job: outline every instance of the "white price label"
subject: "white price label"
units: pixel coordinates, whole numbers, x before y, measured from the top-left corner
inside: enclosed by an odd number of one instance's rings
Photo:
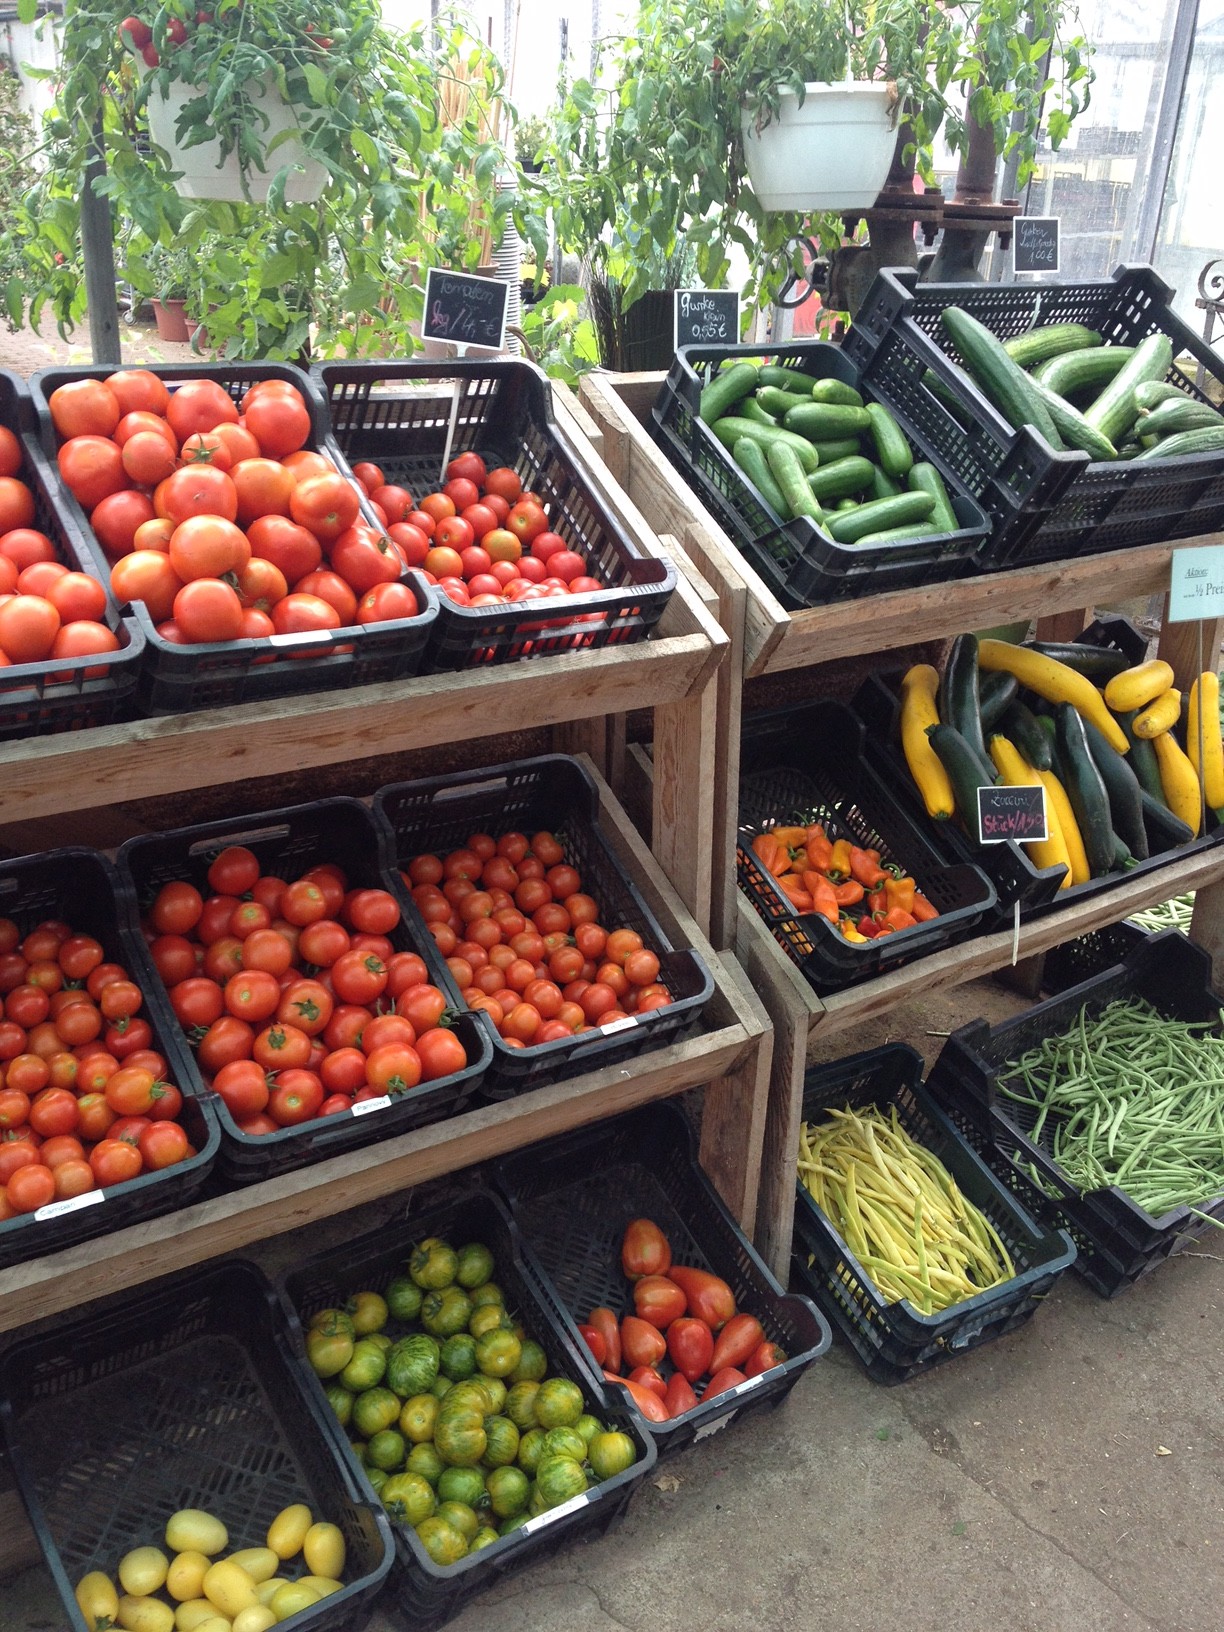
[[[378,1097],[356,1102],[352,1105],[352,1115],[355,1117],[365,1115],[389,1107],[392,1103],[391,1097],[385,1095]]]
[[[33,1216],[38,1221],[54,1219],[102,1202],[104,1198],[104,1192],[99,1189],[85,1192],[77,1196],[54,1202],[37,1209]]]
[[[591,1493],[582,1493],[551,1509],[528,1520],[521,1528],[524,1534],[530,1533],[558,1520],[570,1513],[578,1510],[589,1503],[592,1499]]]
[[[738,1397],[759,1386],[765,1381],[766,1373],[761,1373],[746,1380],[727,1391],[730,1396]]]
[[[737,1414],[735,1410],[731,1410],[717,1419],[698,1428],[694,1433],[694,1443],[710,1436],[722,1430],[732,1421]]]
[[[601,1026],[600,1030],[610,1034],[630,1028],[637,1024],[637,1017],[626,1015]]]
[[[1170,623],[1210,619],[1224,615],[1224,546],[1176,549],[1172,552],[1170,588],[1167,618]]]

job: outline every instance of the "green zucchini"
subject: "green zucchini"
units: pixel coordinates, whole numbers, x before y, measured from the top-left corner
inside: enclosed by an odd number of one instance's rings
[[[854,542],[864,545],[890,544],[912,539],[939,537],[938,531],[931,522],[898,527],[877,531],[864,535]]]
[[[971,839],[980,844],[977,791],[980,786],[993,786],[997,780],[997,774],[990,760],[983,760],[972,746],[952,727],[942,722],[927,728],[926,734],[952,784],[956,805]]]
[[[803,372],[772,364],[766,364],[759,368],[759,378],[761,386],[770,386],[805,396],[809,395],[815,378]]]
[[[939,689],[939,720],[952,726],[970,745],[983,761],[990,760],[986,747],[980,708],[978,653],[977,635],[966,633],[956,637],[943,668]]]
[[[728,369],[719,372],[701,391],[698,410],[700,419],[710,425],[725,415],[740,401],[756,390],[760,374],[754,364],[740,361]]]
[[[824,521],[823,511],[806,483],[804,470],[794,449],[785,443],[775,440],[765,447],[767,462],[792,518],[806,516],[818,524]]]
[[[1055,711],[1056,735],[1060,775],[1073,808],[1084,844],[1091,874],[1094,878],[1113,871],[1116,839],[1111,820],[1109,798],[1102,778],[1090,754],[1082,718],[1071,704],[1059,703]]]
[[[1015,676],[1001,670],[979,673],[979,714],[983,735],[998,724],[1017,697],[1019,686]]]
[[[821,465],[830,464],[839,459],[859,454],[863,451],[860,440],[857,436],[814,442],[814,446]]]
[[[867,408],[871,436],[876,449],[877,461],[886,473],[895,479],[900,480],[906,477],[913,464],[913,453],[908,441],[894,417],[882,403],[870,403]]]
[[[906,479],[909,490],[928,492],[936,503],[931,518],[938,532],[954,533],[959,530],[960,525],[939,472],[932,464],[925,462],[913,464]]]
[[[770,386],[764,386],[757,391],[755,399],[762,408],[780,422],[791,408],[804,404],[810,400],[807,396]]]
[[[810,441],[835,440],[855,435],[868,428],[871,423],[867,410],[840,404],[821,403],[810,400],[791,408],[784,416],[783,423],[788,430],[807,437]]]
[[[1104,343],[1100,333],[1077,323],[1059,323],[1030,329],[1003,342],[1003,348],[1014,363],[1025,369],[1032,369],[1046,361],[1068,353],[1078,353],[1091,348],[1102,348]]]
[[[1220,428],[1224,423],[1220,411],[1209,403],[1197,401],[1183,396],[1181,401],[1167,400],[1148,412],[1141,414],[1136,426],[1144,440],[1150,435],[1160,438],[1204,428]]]
[[[1108,798],[1112,826],[1133,857],[1139,860],[1147,860],[1149,852],[1147,831],[1143,820],[1142,791],[1135,772],[1125,757],[1118,753],[1091,722],[1083,721],[1085,735],[1092,760],[1101,776]]]
[[[756,488],[764,501],[784,520],[792,519],[782,492],[771,471],[764,448],[746,438],[739,438],[732,449],[732,458]]]
[[[1063,445],[1045,404],[1028,375],[1012,359],[989,329],[961,309],[950,305],[941,314],[941,322],[973,378],[996,409],[1017,429],[1026,424],[1033,426],[1055,450],[1061,450]]]
[[[1083,396],[1091,397],[1112,380],[1133,354],[1134,347],[1110,346],[1093,350],[1064,353],[1049,360],[1035,370],[1034,380],[1067,400]]]
[[[1029,641],[1024,643],[1026,648],[1058,661],[1091,679],[1108,679],[1132,666],[1131,661],[1115,647],[1101,647],[1083,643],[1060,643]]]
[[[818,402],[858,407],[864,407],[863,397],[855,388],[842,381],[830,377],[816,380],[811,389],[811,397]]]
[[[904,493],[892,498],[870,501],[842,515],[838,515],[828,522],[827,529],[834,541],[846,544],[853,543],[873,533],[928,521],[934,508],[934,501],[928,493]]]
[[[818,500],[839,498],[863,492],[870,488],[875,467],[863,456],[851,456],[826,465],[823,464],[807,477],[808,486]]]
[[[713,424],[709,429],[730,452],[738,438],[746,437],[767,449],[771,442],[781,441],[793,447],[806,472],[812,472],[818,467],[819,457],[809,441],[784,429],[768,427],[740,416],[725,416]]]
[[[758,423],[768,426],[776,427],[780,426],[780,420],[764,408],[757,397],[749,397],[736,404],[738,416],[754,420]]]
[[[1135,401],[1141,410],[1152,410],[1164,401],[1185,401],[1185,393],[1176,385],[1163,380],[1144,382],[1135,388]]]
[[[1060,395],[1034,380],[1033,387],[1041,396],[1060,436],[1067,446],[1086,451],[1094,461],[1114,461],[1117,456],[1115,447],[1104,435],[1094,428],[1080,412]]]
[[[901,493],[904,489],[878,465],[873,465],[873,473],[871,481],[871,496],[875,499],[894,497]]]
[[[1172,364],[1172,344],[1166,335],[1158,332],[1150,335],[1142,341],[1124,367],[1105,388],[1086,411],[1085,418],[1116,446],[1132,427],[1139,413],[1139,407],[1134,397],[1135,388],[1144,382],[1163,380]]]
[[[1034,768],[1041,770],[1052,769],[1053,759],[1051,739],[1032,711],[1021,701],[1015,700],[1004,713],[1002,729],[1003,733]]]
[[[1163,439],[1137,456],[1137,463],[1154,459],[1176,458],[1224,450],[1224,420],[1219,426],[1186,431]]]
[[[1157,760],[1152,740],[1138,737],[1133,728],[1133,723],[1139,710],[1117,714],[1118,722],[1130,746],[1128,759],[1140,785],[1151,797],[1164,807],[1164,793]]]

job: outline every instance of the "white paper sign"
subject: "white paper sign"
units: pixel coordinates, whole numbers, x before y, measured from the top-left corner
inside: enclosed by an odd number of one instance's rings
[[[1170,623],[1210,619],[1224,615],[1224,545],[1199,548],[1176,549],[1172,552],[1170,590],[1167,618]]]

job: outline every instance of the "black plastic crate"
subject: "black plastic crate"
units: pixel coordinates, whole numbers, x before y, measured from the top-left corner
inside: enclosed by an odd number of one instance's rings
[[[144,639],[139,690],[139,710],[148,715],[170,714],[411,678],[420,671],[438,610],[438,599],[420,572],[405,573],[420,609],[412,618],[324,631],[179,646],[159,635],[142,601],[131,604],[132,625]],[[151,369],[171,387],[204,377],[221,385],[236,402],[259,380],[283,379],[299,388],[313,419],[309,448],[326,451],[327,415],[307,374],[287,363],[231,363],[160,365]],[[59,441],[46,404],[57,386],[81,379],[106,379],[114,370],[104,366],[71,365],[42,370],[30,380],[45,453],[54,461]],[[80,554],[93,560],[96,575],[109,584],[110,564],[81,507],[65,486],[56,483],[54,501],[63,526]],[[322,654],[308,657],[293,655],[305,652]]]
[[[901,751],[899,734],[900,672],[871,674],[854,696],[851,707],[865,727],[890,791],[948,858],[977,863],[992,880],[997,893],[999,919],[1011,922],[1018,901],[1022,920],[1092,897],[1124,880],[1136,879],[1222,841],[1224,829],[1209,809],[1207,831],[1189,843],[1178,844],[1176,820],[1152,809],[1144,811],[1151,855],[1130,869],[1061,889],[1062,867],[1038,868],[1015,841],[986,845],[975,844],[956,819],[935,823],[928,818]],[[1147,646],[1142,636],[1122,617],[1099,619],[1078,638],[1084,643],[1119,647],[1132,663],[1141,661]]]
[[[919,426],[902,411],[895,415],[919,457],[934,457],[946,478],[960,529],[955,533],[887,543],[843,545],[826,538],[808,517],[786,521],[780,518],[697,414],[701,389],[723,361],[764,359],[819,379],[832,377],[859,388],[870,401],[877,395],[842,350],[825,342],[813,341],[765,352],[753,346],[687,347],[678,352],[652,412],[652,436],[782,603],[792,611],[827,602],[954,579],[971,570],[972,559],[989,530],[989,519],[953,470],[934,455]]]
[[[226,820],[130,839],[119,850],[118,863],[131,906],[143,912],[164,883],[187,878],[208,898],[207,871],[213,859],[228,845],[245,845],[256,854],[265,872],[292,880],[316,865],[332,862],[346,872],[350,887],[385,887],[381,834],[367,807],[358,800],[338,797],[239,819]],[[209,1094],[220,1122],[222,1139],[217,1169],[233,1184],[250,1184],[437,1121],[463,1110],[479,1088],[493,1051],[473,1015],[459,1013],[452,1027],[464,1045],[469,1063],[463,1071],[420,1085],[376,1110],[342,1113],[257,1136],[242,1133],[220,1096]],[[200,1071],[153,964],[142,943],[143,984],[160,1010],[160,1025],[171,1041],[176,1070],[201,1093],[206,1093]],[[448,1008],[459,1008],[458,992],[430,936],[411,922],[403,921],[389,935],[396,949],[420,953],[427,965],[431,981],[447,994]]]
[[[994,1028],[979,1020],[959,1029],[946,1043],[928,1081],[929,1092],[981,1141],[1001,1149],[1015,1176],[1014,1188],[1032,1202],[1037,1197],[1047,1216],[1058,1216],[1081,1246],[1081,1274],[1102,1294],[1109,1297],[1214,1227],[1212,1220],[1224,1219],[1224,1193],[1191,1207],[1181,1205],[1156,1219],[1116,1186],[1084,1192],[1071,1181],[1053,1157],[1052,1141],[1045,1129],[1034,1139],[1036,1115],[1032,1108],[1000,1094],[996,1081],[1004,1068],[1046,1037],[1066,1030],[1083,1008],[1096,1013],[1112,1001],[1129,996],[1144,999],[1169,1018],[1219,1023],[1221,1000],[1211,989],[1211,958],[1176,930],[1146,937],[1124,960]]]
[[[630,1468],[590,1488],[586,1493],[532,1519],[497,1542],[450,1565],[438,1565],[427,1554],[411,1526],[394,1526],[395,1564],[384,1606],[393,1604],[406,1626],[423,1629],[441,1626],[483,1590],[578,1539],[597,1539],[622,1519],[638,1485],[657,1462],[656,1446],[636,1417],[617,1402],[607,1402],[589,1379],[568,1332],[556,1321],[524,1259],[523,1244],[502,1203],[489,1192],[474,1192],[451,1204],[408,1215],[373,1233],[314,1257],[281,1280],[281,1293],[295,1323],[295,1365],[313,1411],[335,1420],[321,1385],[304,1358],[301,1327],[317,1309],[342,1305],[358,1290],[381,1288],[402,1269],[414,1243],[434,1235],[455,1244],[480,1241],[495,1255],[494,1279],[526,1331],[547,1352],[549,1376],[561,1375],[581,1387],[588,1411],[631,1437],[639,1454]],[[355,1460],[349,1465],[364,1482]]]
[[[58,483],[31,434],[36,424],[35,409],[24,381],[6,370],[0,370],[0,425],[17,435],[24,460],[19,476],[33,496],[34,514],[31,526],[51,539],[61,563],[100,582],[107,593],[104,621],[121,642],[117,651],[5,667],[0,688],[0,742],[114,723],[134,716],[137,682],[144,651],[144,635],[132,618],[122,617],[92,554],[64,523],[56,506]]]
[[[199,1507],[222,1519],[236,1547],[261,1546],[271,1521],[284,1506],[305,1501],[316,1518],[337,1524],[346,1539],[345,1587],[286,1623],[305,1632],[361,1632],[393,1563],[390,1528],[325,1418],[326,1408],[305,1396],[288,1350],[288,1327],[269,1285],[253,1265],[233,1261],[175,1277],[37,1338],[19,1339],[0,1359],[0,1415],[14,1476],[73,1632],[89,1632],[73,1595],[77,1580],[94,1569],[114,1578],[120,1558],[136,1545],[161,1545],[166,1521],[179,1508]],[[283,1572],[307,1573],[300,1559]]]
[[[967,937],[995,907],[996,890],[981,868],[969,862],[947,865],[938,849],[868,766],[868,737],[848,707],[828,700],[744,717],[736,859],[740,889],[817,992],[830,993],[887,972]],[[820,913],[799,913],[752,850],[752,839],[769,826],[822,823],[829,838],[881,851],[883,865],[898,865],[937,908],[939,917],[904,930],[858,943],[849,941]]]
[[[712,976],[697,951],[674,948],[600,828],[598,788],[581,764],[566,755],[545,755],[504,765],[380,788],[372,805],[389,829],[389,855],[404,911],[419,939],[433,941],[398,871],[416,854],[449,852],[480,830],[491,833],[552,831],[601,909],[601,922],[637,931],[660,960],[659,980],[672,992],[673,1003],[642,1016],[556,1041],[519,1049],[505,1045],[486,1013],[473,1016],[490,1039],[493,1055],[485,1092],[494,1098],[546,1086],[580,1073],[607,1067],[679,1041],[695,1027],[714,989]]]
[[[196,1154],[169,1168],[145,1173],[103,1191],[91,1191],[72,1202],[53,1202],[36,1213],[16,1216],[0,1222],[0,1268],[73,1246],[78,1243],[188,1206],[202,1192],[219,1153],[220,1131],[213,1107],[192,1076],[177,1069],[173,1033],[158,1005],[157,982],[146,973],[138,940],[121,930],[120,881],[113,865],[96,850],[72,847],[0,863],[0,916],[15,921],[23,936],[44,920],[57,919],[70,923],[74,932],[92,936],[103,946],[107,959],[122,964],[140,985],[145,1000],[141,1012],[152,1028],[152,1047],[165,1056],[184,1098],[179,1119]]]
[[[629,1400],[628,1392],[606,1381],[577,1332],[593,1307],[607,1306],[619,1314],[633,1312],[632,1290],[620,1267],[621,1244],[627,1224],[639,1216],[652,1219],[669,1239],[674,1261],[709,1270],[730,1284],[739,1311],[757,1316],[768,1339],[786,1350],[788,1361],[666,1422],[647,1421],[630,1401],[626,1408],[637,1424],[656,1439],[661,1455],[668,1456],[762,1406],[780,1404],[803,1372],[827,1350],[832,1336],[827,1323],[807,1299],[784,1291],[753,1248],[699,1166],[691,1125],[678,1106],[660,1102],[499,1159],[493,1180],[507,1199],[524,1244],[524,1257],[540,1284],[554,1320],[562,1325],[605,1398]]]
[[[899,1383],[943,1361],[1012,1331],[1028,1321],[1077,1254],[1066,1231],[1039,1225],[921,1087],[923,1058],[906,1045],[890,1045],[807,1070],[801,1111],[805,1121],[819,1121],[822,1110],[848,1105],[857,1111],[873,1105],[885,1111],[895,1106],[904,1130],[941,1160],[967,1198],[986,1215],[1005,1243],[1016,1267],[1015,1277],[934,1315],[922,1315],[908,1299],[890,1303],[883,1298],[835,1227],[797,1180],[793,1266],[796,1276],[835,1323],[871,1377],[885,1383]]]
[[[1042,987],[1048,994],[1057,995],[1122,962],[1149,938],[1150,932],[1126,919],[1053,947],[1044,956]]]
[[[966,310],[1004,341],[1037,324],[1077,322],[1101,331],[1107,344],[1132,345],[1158,331],[1172,339],[1175,359],[1189,354],[1217,384],[1224,383],[1224,359],[1173,313],[1173,291],[1149,266],[1117,268],[1112,278],[1080,284],[921,284],[913,271],[881,271],[858,312],[844,347],[880,399],[912,420],[994,518],[994,532],[978,558],[984,568],[1017,567],[1218,531],[1224,524],[1224,451],[1143,462],[1093,462],[1081,450],[1055,452],[1033,427],[1011,428],[958,363],[939,316],[951,304]],[[1167,378],[1196,402],[1209,400],[1175,361]],[[932,392],[925,378],[929,370],[959,406],[955,411]]]
[[[391,481],[407,486],[418,499],[444,482],[442,463],[454,414],[450,457],[473,450],[490,466],[509,465],[544,502],[550,527],[586,558],[590,575],[609,586],[597,592],[539,603],[465,608],[439,593],[440,610],[427,656],[428,669],[451,670],[642,640],[656,624],[676,584],[675,569],[668,560],[643,556],[590,481],[578,453],[553,419],[549,381],[535,365],[515,360],[420,362],[319,363],[312,372],[329,409],[336,448],[344,462],[374,461]]]

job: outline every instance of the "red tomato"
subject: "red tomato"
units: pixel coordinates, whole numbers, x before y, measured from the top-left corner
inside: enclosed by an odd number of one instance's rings
[[[48,403],[55,428],[61,437],[68,438],[86,434],[108,437],[113,434],[121,414],[120,403],[108,383],[91,379],[81,379],[62,385],[52,392]]]
[[[485,481],[487,470],[484,460],[474,451],[468,450],[457,455],[447,464],[446,475],[448,480],[465,479],[478,486]]]
[[[742,1368],[746,1377],[751,1378],[785,1363],[787,1355],[778,1345],[768,1341],[761,1343],[745,1363]]]
[[[699,1401],[690,1383],[681,1371],[676,1370],[668,1380],[664,1403],[671,1418],[680,1416],[696,1407]]]
[[[352,465],[352,471],[355,478],[365,489],[368,495],[385,486],[385,479],[381,467],[369,461],[362,461]]]
[[[372,1005],[385,989],[388,977],[386,964],[375,955],[357,950],[352,950],[342,954],[330,968],[331,982],[336,996],[343,1004]],[[418,1025],[412,1014],[404,1016],[411,1020],[419,1034],[425,1027]]]
[[[409,1044],[394,1042],[375,1047],[365,1058],[366,1083],[380,1092],[396,1096],[416,1087],[422,1077],[422,1063],[416,1048]]]
[[[253,1058],[267,1070],[274,1071],[305,1066],[311,1054],[311,1038],[297,1027],[276,1021],[256,1035],[253,1046]]]
[[[338,540],[357,520],[361,509],[357,488],[335,472],[306,478],[296,486],[290,499],[290,515],[295,522],[304,526],[322,541]]]
[[[171,564],[181,580],[186,583],[203,578],[219,578],[226,574],[236,573],[249,561],[251,553],[247,538],[231,519],[223,519],[219,514],[192,514],[180,521],[169,541],[168,553]]]
[[[736,1313],[734,1293],[725,1281],[707,1271],[689,1266],[672,1265],[666,1272],[684,1291],[688,1302],[688,1311],[690,1315],[701,1320],[717,1333]]]
[[[280,1071],[269,1102],[269,1113],[280,1126],[293,1126],[312,1119],[317,1115],[325,1097],[322,1083],[315,1073],[298,1067]]]
[[[292,1025],[313,1037],[323,1032],[334,1011],[334,1001],[330,992],[318,980],[296,980],[279,995],[279,1005],[275,1011],[278,1020]]]
[[[297,484],[292,471],[272,458],[255,457],[242,460],[234,465],[230,473],[237,500],[237,519],[244,528],[259,519],[271,516],[289,517],[291,497]]]
[[[40,662],[50,657],[61,623],[60,615],[51,603],[39,596],[14,595],[0,603],[0,648],[12,664]]]
[[[223,472],[229,472],[234,462],[228,447],[214,432],[206,433],[194,433],[185,439],[180,450],[180,457],[183,465],[208,464]]]
[[[138,1148],[121,1140],[104,1139],[90,1152],[89,1163],[98,1182],[104,1189],[139,1176],[143,1166],[142,1156]]]
[[[701,1397],[704,1402],[747,1380],[743,1372],[733,1367],[717,1369],[704,1390]]]
[[[714,1346],[713,1335],[704,1321],[688,1317],[674,1320],[667,1330],[667,1349],[673,1363],[690,1384],[694,1383],[710,1369]]]
[[[146,1169],[156,1171],[172,1166],[185,1159],[191,1150],[186,1132],[179,1124],[169,1121],[158,1121],[153,1123],[139,1135],[138,1148]]]
[[[239,418],[238,407],[223,388],[216,382],[207,380],[191,380],[179,385],[171,396],[165,412],[169,425],[181,442],[194,433],[210,431],[225,423],[236,423]]]
[[[607,1359],[607,1347],[604,1337],[595,1327],[585,1324],[580,1324],[577,1331],[591,1354],[597,1365],[603,1368]]]
[[[5,1186],[6,1199],[13,1212],[19,1214],[33,1213],[55,1199],[56,1191],[55,1175],[45,1166],[39,1163],[23,1167],[14,1173]]]
[[[661,1422],[669,1420],[669,1412],[665,1403],[654,1391],[611,1372],[605,1371],[604,1376],[609,1381],[620,1384],[628,1390],[635,1406],[648,1420]]]
[[[237,1060],[249,1059],[252,1054],[255,1034],[251,1025],[233,1016],[223,1015],[211,1024],[197,1047],[197,1059],[202,1071],[211,1075],[227,1064]]]
[[[29,1125],[36,1133],[45,1138],[73,1133],[78,1125],[78,1103],[75,1094],[66,1088],[49,1087],[38,1094],[31,1103],[28,1118]]]
[[[362,596],[357,606],[356,621],[363,624],[397,621],[416,617],[420,610],[416,595],[409,585],[398,582],[378,583]]]
[[[466,1051],[460,1039],[451,1031],[441,1026],[418,1037],[416,1050],[420,1060],[423,1081],[435,1081],[464,1069],[467,1064]]]
[[[268,1102],[270,1093],[264,1069],[253,1060],[241,1059],[232,1061],[221,1068],[214,1078],[212,1085],[236,1120],[242,1121],[263,1111]]]
[[[711,1372],[717,1373],[729,1367],[741,1367],[766,1339],[759,1321],[751,1314],[739,1313],[730,1318],[722,1328],[716,1340],[710,1365]]]
[[[654,1366],[667,1352],[666,1342],[662,1334],[656,1327],[636,1316],[624,1316],[620,1323],[622,1351],[625,1359],[631,1366]]]
[[[621,1254],[622,1269],[629,1280],[635,1281],[645,1276],[662,1276],[668,1274],[672,1259],[670,1246],[663,1232],[651,1220],[639,1218],[631,1221],[627,1227],[622,1241]],[[684,1290],[683,1282],[677,1277],[677,1284]]]
[[[189,643],[213,643],[235,640],[241,636],[243,624],[243,608],[239,596],[229,584],[216,579],[202,578],[185,585],[175,594],[173,605],[173,619]]]
[[[352,626],[357,620],[358,601],[354,590],[339,572],[321,569],[307,575],[294,586],[294,593],[316,596],[326,602],[336,611],[341,626]]]
[[[158,550],[137,550],[117,561],[111,571],[110,586],[116,600],[123,604],[138,601],[144,601],[149,616],[155,624],[161,624],[169,618],[182,583],[170,562],[168,554]]]
[[[634,1286],[634,1301],[636,1314],[661,1330],[666,1330],[686,1313],[686,1298],[679,1286],[662,1275],[647,1275],[638,1279]]]
[[[251,398],[245,412],[246,425],[258,441],[265,455],[275,460],[302,449],[312,430],[310,413],[300,393],[294,389],[286,392],[263,392]]]

